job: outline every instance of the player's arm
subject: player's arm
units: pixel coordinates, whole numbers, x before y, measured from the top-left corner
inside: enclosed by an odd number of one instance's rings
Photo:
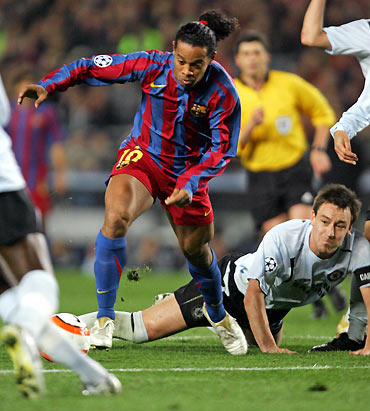
[[[259,281],[255,279],[250,279],[244,300],[244,305],[253,335],[261,351],[265,353],[295,353],[287,349],[283,349],[278,347],[270,330],[265,306],[264,295],[259,286]]]
[[[311,147],[310,158],[310,162],[315,175],[320,178],[324,174],[331,170],[331,162],[326,150],[330,133],[329,132],[329,126],[325,125],[320,125],[315,127],[315,133],[313,142]]]
[[[211,132],[209,147],[194,165],[186,169],[183,174],[178,177],[175,189],[182,190],[186,190],[190,195],[190,203],[194,193],[196,192],[200,185],[205,185],[210,179],[223,173],[232,158],[236,156],[240,129],[240,102],[236,91],[225,93],[220,98],[216,106],[212,108],[209,117],[209,128]]]
[[[360,289],[364,303],[366,307],[367,314],[368,324],[370,324],[370,286],[366,286],[368,287],[363,287]],[[362,355],[370,355],[370,335],[369,326],[368,329],[367,336],[364,348],[361,349],[357,351],[351,352],[351,354]]]
[[[370,242],[370,218],[368,217],[368,219],[365,223],[364,233],[364,237]],[[368,216],[369,216],[370,216],[370,209],[368,212]]]
[[[323,23],[325,6],[326,0],[311,0],[309,5],[305,14],[302,28],[301,33],[301,44],[308,46],[314,46],[324,48],[331,51],[331,44],[325,31],[323,31]]]
[[[240,131],[239,140],[239,149],[243,149],[245,146],[250,140],[251,135],[253,130],[257,125],[261,124],[264,120],[264,112],[262,107],[255,109],[251,117],[243,126]]]

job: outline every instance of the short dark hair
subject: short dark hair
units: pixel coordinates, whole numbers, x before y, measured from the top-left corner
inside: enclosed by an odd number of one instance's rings
[[[334,205],[343,210],[349,207],[351,214],[351,226],[356,220],[360,212],[361,208],[361,202],[358,198],[355,192],[343,185],[339,184],[328,184],[321,188],[314,200],[313,209],[316,216],[319,209],[323,203],[329,203]]]
[[[239,24],[237,18],[227,18],[222,12],[215,10],[211,10],[202,14],[197,21],[190,22],[181,26],[177,32],[175,39],[175,47],[177,47],[178,40],[189,44],[193,46],[206,47],[208,52],[208,56],[211,56],[215,52],[218,42],[228,36],[238,28]]]
[[[239,51],[239,47],[241,43],[247,42],[247,43],[256,41],[262,44],[266,50],[267,51],[269,51],[270,46],[266,36],[264,34],[257,31],[252,30],[244,33],[238,38],[235,44],[234,52],[236,55]]]

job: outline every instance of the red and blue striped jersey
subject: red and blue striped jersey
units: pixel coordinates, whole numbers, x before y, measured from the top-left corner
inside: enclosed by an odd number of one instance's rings
[[[55,107],[51,103],[46,103],[42,105],[36,110],[33,104],[19,106],[16,102],[11,102],[11,117],[8,125],[7,130],[12,140],[13,150],[18,163],[20,166],[24,177],[31,192],[41,183],[45,184],[49,170],[49,151],[52,144],[56,142],[61,142],[65,139],[65,134]]]
[[[93,86],[98,86],[139,81],[142,89],[142,99],[136,114],[131,132],[121,145],[122,148],[130,141],[149,154],[154,162],[170,177],[176,180],[176,188],[185,189],[192,195],[201,187],[205,186],[209,179],[222,173],[229,162],[236,155],[240,124],[240,101],[232,79],[222,66],[214,60],[208,67],[204,76],[191,90],[187,90],[178,83],[174,75],[174,53],[153,50],[132,53],[124,55],[100,55],[77,60],[45,76],[38,84],[44,87],[49,93],[65,90],[69,87],[83,82]]]

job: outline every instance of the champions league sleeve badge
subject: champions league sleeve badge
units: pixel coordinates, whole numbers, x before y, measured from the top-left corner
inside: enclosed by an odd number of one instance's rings
[[[96,66],[103,68],[108,66],[112,64],[113,60],[111,56],[107,55],[99,55],[95,56],[93,61]]]
[[[270,273],[274,271],[277,267],[277,263],[274,257],[266,257],[265,260],[265,271],[266,273]]]

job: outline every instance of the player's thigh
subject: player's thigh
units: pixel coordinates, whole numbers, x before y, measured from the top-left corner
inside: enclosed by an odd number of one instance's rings
[[[106,219],[125,218],[129,224],[133,221],[140,215],[152,206],[154,199],[144,184],[135,177],[129,174],[118,174],[111,177],[109,181],[105,196],[106,215]]]
[[[30,233],[8,246],[2,246],[0,249],[1,254],[10,270],[14,275],[17,281],[20,281],[23,276],[27,273],[34,270],[44,270],[48,272],[53,273],[52,265],[45,236],[41,233]]]
[[[177,237],[180,247],[185,254],[189,256],[197,256],[202,255],[206,253],[210,257],[210,253],[209,242],[213,239],[214,233],[214,226],[213,222],[209,224],[201,226],[195,226],[178,225],[171,222],[171,224]],[[170,221],[172,221],[171,217],[167,211],[167,215],[169,216]],[[212,262],[210,258],[209,264]]]

